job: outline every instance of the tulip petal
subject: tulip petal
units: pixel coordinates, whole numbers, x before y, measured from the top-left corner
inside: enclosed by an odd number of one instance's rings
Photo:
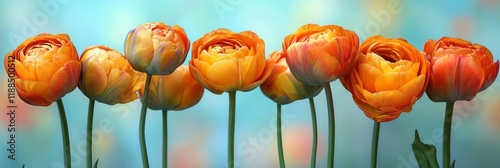
[[[485,76],[484,82],[481,87],[480,91],[482,91],[488,88],[495,80],[497,76],[499,69],[499,61],[497,61],[493,64],[491,64],[487,66],[484,68]]]
[[[202,86],[210,91],[215,94],[221,94],[225,91],[224,90],[223,86],[218,85],[214,84],[210,81],[207,80],[203,74],[206,74],[206,72],[209,66],[208,63],[202,62],[201,61],[196,59],[197,60],[191,60],[190,63],[190,70],[191,74],[196,81],[198,81]],[[197,67],[201,68],[199,69],[195,68]]]
[[[80,88],[82,91],[87,97],[95,99],[95,97],[101,94],[106,89],[107,83],[107,76],[102,66],[100,66],[98,62],[94,61],[89,61],[87,62],[83,62],[83,67],[87,67],[82,70],[83,72],[82,80],[81,81]]]
[[[152,59],[153,59],[154,53],[153,43],[151,39],[152,33],[150,30],[146,30],[146,29],[142,27],[138,27],[135,31],[133,31],[129,41],[127,45],[129,46],[129,50],[126,51],[126,56],[129,61],[134,69],[141,71],[150,64]]]
[[[119,102],[119,98],[126,92],[130,85],[132,80],[130,75],[125,72],[121,71],[117,69],[113,69],[108,73],[106,82],[107,88],[95,99],[106,104],[113,105]]]
[[[46,94],[47,89],[49,88],[49,84],[44,82],[28,81],[24,81],[20,79],[16,79],[15,81],[16,89],[17,93],[22,100],[27,103],[31,105],[42,106],[47,106],[51,105],[53,101],[47,100],[45,99],[43,95]]]
[[[427,92],[431,100],[438,101],[453,102],[459,100],[472,100],[478,92],[484,79],[484,73],[478,65],[474,62],[473,58],[469,57],[450,55],[444,56],[436,60],[431,68],[431,75]]]
[[[239,69],[237,65],[238,64],[238,60],[234,59],[232,60],[223,60],[216,62],[209,67],[208,67],[206,76],[208,80],[215,84],[215,85],[219,85],[222,86],[228,90],[225,91],[235,91],[238,87],[239,84],[240,86],[239,80],[240,78]]]

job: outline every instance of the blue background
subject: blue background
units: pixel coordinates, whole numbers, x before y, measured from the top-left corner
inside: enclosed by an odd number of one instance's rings
[[[114,48],[123,53],[124,39],[129,30],[144,22],[159,21],[171,25],[177,24],[184,28],[192,43],[209,31],[219,28],[226,28],[236,31],[252,30],[266,42],[266,55],[281,48],[281,43],[284,37],[306,23],[335,24],[354,31],[360,36],[360,43],[369,36],[379,34],[389,37],[403,37],[421,51],[426,40],[445,36],[460,37],[487,46],[497,61],[500,57],[500,0],[466,0],[462,1],[442,0],[435,1],[425,0],[311,0],[307,1],[263,0],[245,0],[123,1],[30,0],[8,1],[0,1],[1,16],[0,27],[0,53],[4,54],[12,50],[24,40],[41,32],[69,34],[79,53],[87,46],[101,44]],[[225,167],[227,135],[228,94],[216,95],[206,91],[200,103],[188,110],[169,112],[169,160],[171,167]],[[0,74],[0,167],[21,167],[23,163],[28,167],[59,167],[63,164],[62,142],[59,117],[55,103],[48,107],[32,107],[17,99],[16,128],[16,161],[8,159],[8,145],[7,84],[4,68]],[[498,78],[493,85],[469,102],[456,102],[452,131],[451,158],[456,160],[456,167],[498,167],[500,153],[500,86]],[[274,126],[277,106],[257,89],[249,92],[238,92],[236,103],[236,159],[238,167],[278,167]],[[415,129],[419,129],[421,140],[436,145],[438,159],[441,164],[442,129],[445,104],[431,102],[425,94],[414,106],[412,112],[402,114],[397,120],[381,124],[378,167],[418,167],[411,149]],[[94,160],[98,158],[100,167],[141,167],[138,131],[140,101],[136,100],[128,104],[109,106],[97,102],[94,123]],[[339,81],[331,82],[335,102],[336,120],[336,167],[369,167],[371,142],[373,121],[366,117],[353,102],[351,96],[341,85]],[[287,167],[308,167],[311,143],[311,121],[308,100],[301,100],[284,107],[284,147]],[[88,100],[78,88],[64,97],[70,133],[73,167],[85,167],[85,137]],[[149,110],[146,125],[146,135],[151,167],[161,167],[161,112]],[[326,167],[327,128],[325,96],[323,92],[315,98],[318,116],[319,134],[318,167]],[[185,63],[192,57],[190,52]]]

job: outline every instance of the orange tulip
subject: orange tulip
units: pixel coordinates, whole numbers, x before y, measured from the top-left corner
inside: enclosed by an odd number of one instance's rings
[[[134,71],[129,63],[122,54],[115,50],[104,46],[90,46],[84,50],[80,59],[82,66],[82,78],[79,84],[79,88],[86,96],[90,98],[106,104],[113,105],[119,103],[128,103],[138,98],[136,92],[144,85],[138,76],[138,72]]]
[[[340,80],[344,86],[352,93],[355,103],[362,109],[366,116],[378,122],[385,122],[393,120],[400,116],[403,111],[407,112],[411,111],[413,105],[422,95],[427,85],[429,69],[429,64],[424,55],[404,39],[400,38],[387,38],[380,36],[371,36],[367,40],[361,44],[360,57],[351,72]]]
[[[184,65],[180,65],[172,74],[163,76],[152,76],[150,89],[148,99],[148,108],[155,110],[182,110],[193,106],[198,103],[201,99],[204,92],[204,88],[197,82],[196,82],[191,75],[188,67]],[[144,89],[140,89],[140,98],[144,97]]]
[[[293,34],[287,36],[283,42],[283,50],[286,52],[287,62],[291,71],[298,80],[309,85],[323,85],[346,75],[352,68],[357,59],[358,54],[359,40],[357,34],[351,31],[346,30],[339,26],[333,25],[320,26],[315,24],[308,24],[301,27]]]
[[[182,28],[176,25],[172,27],[166,25],[160,22],[153,22],[139,25],[139,26],[129,32],[126,38],[125,45],[125,56],[135,70],[153,75],[167,75],[171,73],[185,61],[190,46],[190,42],[186,34]]]
[[[454,102],[458,100],[465,100],[469,101],[473,99],[477,93],[489,87],[496,78],[499,68],[499,61],[493,62],[493,57],[491,52],[485,47],[481,45],[472,43],[462,39],[456,38],[444,37],[437,41],[433,40],[429,40],[425,43],[424,48],[425,53],[429,55],[428,59],[429,59],[431,67],[430,72],[429,86],[427,88],[427,94],[432,101],[439,102]]]
[[[293,75],[290,70],[286,62],[286,58],[283,51],[271,53],[270,59],[277,62],[270,75],[260,86],[261,91],[269,98],[279,104],[287,104],[297,100],[308,98],[312,98],[320,93],[323,87],[321,86],[310,86],[298,81]]]
[[[235,33],[227,29],[218,29],[208,33],[193,43],[192,58],[189,63],[192,76],[204,87],[216,94],[222,94],[222,92],[235,91],[249,91],[260,85],[269,75],[275,63],[270,60],[266,61],[265,56],[265,50],[264,41],[251,31],[247,31]]]
[[[53,102],[61,98],[68,93],[75,89],[80,78],[81,67],[76,50],[68,35],[64,34],[59,34],[55,35],[49,34],[40,34],[26,40],[11,52],[7,53],[4,62],[5,69],[11,68],[15,68],[15,87],[20,98],[28,104],[39,106],[48,106]]]

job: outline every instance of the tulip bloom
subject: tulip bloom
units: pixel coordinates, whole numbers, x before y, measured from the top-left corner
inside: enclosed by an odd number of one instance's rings
[[[155,110],[182,110],[193,106],[198,103],[201,99],[204,92],[204,88],[197,82],[192,77],[187,66],[181,64],[172,74],[163,76],[153,76],[151,82],[151,88],[149,93],[148,102],[148,108]],[[140,89],[140,97],[143,98],[144,94],[144,89]]]
[[[124,56],[117,51],[104,46],[90,46],[85,49],[80,59],[82,66],[82,78],[79,84],[79,88],[86,96],[90,98],[106,104],[113,105],[119,103],[127,103],[138,98],[136,93],[144,84],[140,79],[137,72],[133,70],[131,66]]]
[[[344,86],[352,93],[355,103],[362,109],[366,116],[377,122],[386,122],[396,119],[403,112],[410,112],[413,104],[422,96],[427,85],[429,69],[429,64],[423,54],[405,40],[401,38],[387,38],[380,36],[372,36],[361,44],[360,57],[351,72],[341,80]]]
[[[49,34],[40,34],[26,40],[22,43],[14,50],[8,53],[5,58],[4,63],[6,71],[10,68],[15,68],[15,87],[20,98],[25,102],[32,105],[41,106],[49,106],[53,102],[60,99],[65,95],[75,89],[80,78],[81,67],[75,47],[71,41],[69,36],[65,34],[59,34],[55,35]]]
[[[349,72],[356,61],[358,55],[359,39],[356,33],[346,30],[339,26],[333,25],[320,26],[315,24],[308,24],[301,27],[293,34],[287,36],[283,43],[283,49],[286,53],[286,60],[291,71],[298,80],[309,85],[323,85],[342,77]]]
[[[435,40],[428,40],[424,46],[424,52],[429,56],[428,58],[431,66],[430,73],[429,85],[427,88],[427,94],[432,101],[439,102],[454,102],[460,100],[465,100],[469,101],[473,99],[477,93],[489,87],[493,82],[498,74],[499,66],[498,60],[494,63],[492,54],[487,48],[481,45],[472,43],[462,39],[457,38],[443,37],[437,41]]]
[[[125,56],[135,70],[153,75],[167,75],[171,73],[185,61],[190,46],[190,42],[186,34],[182,28],[176,25],[172,27],[160,22],[153,22],[139,25],[139,26],[129,32],[126,38],[125,45]]]
[[[320,93],[323,87],[321,86],[313,86],[307,85],[299,81],[294,77],[289,68],[283,50],[278,52],[273,52],[270,57],[273,61],[277,62],[270,75],[260,86],[261,91],[269,98],[275,102],[279,104],[287,104],[297,100],[314,97]]]
[[[251,31],[247,31],[235,33],[227,29],[218,29],[208,33],[193,43],[192,58],[189,63],[192,76],[196,80],[204,87],[216,94],[222,94],[222,92],[237,91],[249,91],[260,85],[269,75],[274,65],[271,61],[266,61],[265,56],[265,48],[264,41]]]

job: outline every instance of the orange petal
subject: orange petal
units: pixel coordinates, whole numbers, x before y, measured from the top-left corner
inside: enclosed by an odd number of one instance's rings
[[[83,64],[83,74],[82,78],[80,82],[80,90],[88,97],[94,99],[103,92],[106,88],[108,79],[107,80],[107,75],[103,68],[99,64],[98,62],[90,60],[90,61],[81,63]]]

